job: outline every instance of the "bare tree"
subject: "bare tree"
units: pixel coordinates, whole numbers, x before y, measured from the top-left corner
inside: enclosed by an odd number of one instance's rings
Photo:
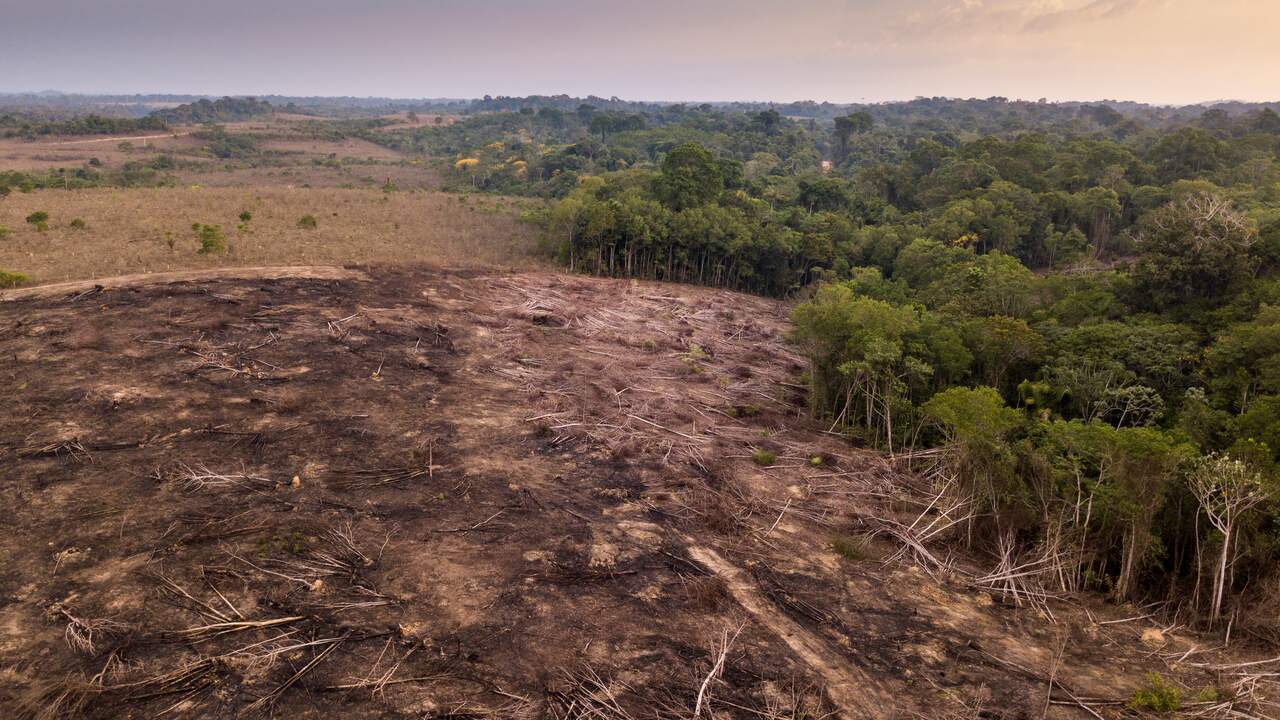
[[[1240,521],[1254,508],[1266,500],[1268,496],[1261,474],[1242,461],[1226,455],[1211,455],[1200,462],[1191,474],[1188,487],[1196,497],[1210,524],[1223,535],[1221,551],[1214,573],[1213,597],[1211,607],[1211,619],[1216,623],[1220,617],[1224,598],[1232,563],[1233,544]]]

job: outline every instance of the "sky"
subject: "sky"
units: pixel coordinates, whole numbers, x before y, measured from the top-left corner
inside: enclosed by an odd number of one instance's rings
[[[1174,105],[1219,100],[1280,101],[1280,0],[362,0],[0,0],[0,92],[260,94],[470,98],[488,95],[556,94],[614,96],[636,100],[707,101],[739,100],[873,102],[932,96],[1067,100],[1119,99]]]

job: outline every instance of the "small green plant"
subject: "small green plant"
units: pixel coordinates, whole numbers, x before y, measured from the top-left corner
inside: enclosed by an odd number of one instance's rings
[[[306,539],[301,532],[294,531],[286,535],[275,533],[269,537],[259,537],[256,543],[258,554],[264,556],[275,554],[301,555],[306,549]]]
[[[74,218],[69,225],[71,229],[76,230],[83,230],[87,228],[87,223],[83,219],[79,218]]]
[[[247,223],[251,221],[253,216],[251,212],[247,210],[243,210],[239,215],[239,220],[243,223]]]
[[[0,225],[0,239],[3,239],[13,232],[8,228]]]
[[[224,235],[221,226],[204,224],[196,222],[191,227],[200,243],[199,254],[215,254],[225,252],[227,248]]]
[[[1128,705],[1130,709],[1161,713],[1166,712],[1175,712],[1181,708],[1181,690],[1167,681],[1158,673],[1149,673],[1146,677],[1146,684],[1136,689]]]
[[[15,272],[11,272],[0,269],[0,288],[12,288],[27,283],[30,278],[24,274]]]
[[[48,230],[48,226],[49,214],[45,211],[36,211],[26,216],[25,221],[33,226],[37,232],[44,232]]]
[[[1215,703],[1220,701],[1221,695],[1216,687],[1209,685],[1205,685],[1197,694],[1195,698],[1195,702],[1206,703]]]
[[[821,467],[824,463],[824,458],[820,455],[815,455],[810,458],[809,462],[810,466],[815,467]]]
[[[165,231],[164,236],[165,242],[168,248],[172,252],[175,248],[176,242],[176,238],[171,231]]]
[[[765,467],[775,465],[777,458],[776,453],[762,449],[758,449],[752,453],[751,459],[757,465]]]
[[[316,229],[318,223],[315,217],[310,214],[303,215],[298,221],[297,225],[299,228],[311,230]]]

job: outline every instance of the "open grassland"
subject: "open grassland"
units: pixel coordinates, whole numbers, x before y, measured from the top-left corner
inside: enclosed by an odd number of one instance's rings
[[[177,188],[57,190],[17,193],[0,202],[0,226],[11,231],[0,239],[0,268],[28,275],[35,284],[136,273],[251,265],[306,264],[425,263],[457,267],[528,268],[535,266],[533,229],[517,221],[527,201],[498,198],[475,198],[430,192],[385,192],[363,189],[266,187],[250,188],[181,187]],[[218,226],[227,248],[223,252],[203,253],[193,223]],[[24,219],[38,210],[49,214],[48,229],[42,233]],[[300,227],[303,216],[315,217],[315,228]],[[239,219],[244,211],[253,216],[246,223]],[[83,230],[72,226],[75,219],[83,220]]]

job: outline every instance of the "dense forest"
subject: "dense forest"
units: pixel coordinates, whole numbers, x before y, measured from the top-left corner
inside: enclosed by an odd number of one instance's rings
[[[794,339],[809,358],[813,413],[858,442],[920,459],[946,492],[939,526],[996,556],[1050,593],[1093,588],[1124,600],[1167,600],[1201,622],[1272,635],[1280,594],[1280,494],[1276,492],[1280,439],[1280,118],[1267,106],[1163,109],[986,101],[924,101],[859,110],[825,120],[760,110],[675,105],[602,109],[591,104],[504,100],[505,106],[452,125],[377,134],[378,140],[406,150],[446,156],[455,188],[553,197],[555,204],[536,216],[557,256],[573,270],[604,275],[693,282],[797,299]]]

